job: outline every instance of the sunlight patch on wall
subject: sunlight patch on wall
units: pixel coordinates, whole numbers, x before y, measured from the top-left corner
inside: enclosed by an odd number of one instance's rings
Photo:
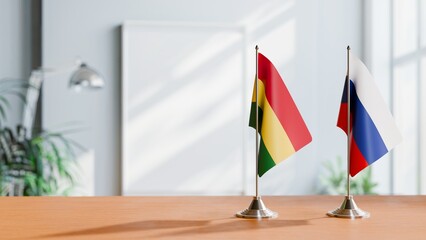
[[[394,188],[395,194],[417,194],[417,170],[418,149],[417,140],[418,132],[417,125],[419,116],[417,110],[418,109],[417,84],[417,64],[413,62],[395,68],[394,93],[394,114],[396,122],[403,136],[403,142],[394,148],[395,163],[394,170],[395,184]]]
[[[143,25],[127,42],[132,51],[127,51],[128,67],[126,71],[128,78],[128,98],[129,105],[125,113],[127,117],[125,133],[125,149],[126,153],[123,166],[123,194],[128,195],[142,194],[155,195],[218,194],[241,194],[242,190],[242,119],[243,110],[242,96],[243,60],[242,47],[243,36],[240,28],[206,28],[179,26],[162,27],[146,30]],[[173,39],[173,42],[153,42],[149,38]],[[158,49],[168,53],[169,57],[157,55]],[[157,45],[155,49],[146,48],[148,43]]]

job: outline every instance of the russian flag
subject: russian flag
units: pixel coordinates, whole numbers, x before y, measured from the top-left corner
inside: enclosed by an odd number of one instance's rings
[[[352,177],[369,165],[370,165],[380,158],[401,142],[402,138],[393,118],[386,105],[384,100],[381,96],[372,76],[362,61],[352,54],[350,54],[349,64],[350,74],[351,120],[350,133],[350,174]],[[338,127],[348,134],[347,115],[348,106],[347,91],[347,86],[348,82],[346,80],[337,123]]]

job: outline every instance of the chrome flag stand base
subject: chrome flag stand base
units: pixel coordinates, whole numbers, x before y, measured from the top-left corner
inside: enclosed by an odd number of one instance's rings
[[[369,213],[364,211],[357,207],[352,195],[348,195],[350,196],[345,196],[345,198],[340,208],[338,208],[333,211],[330,211],[326,214],[331,217],[345,218],[349,218],[353,219],[358,218],[369,218],[370,214]]]
[[[277,213],[272,211],[267,208],[266,207],[262,200],[260,196],[256,197],[253,197],[253,199],[249,207],[246,209],[237,213],[236,216],[240,218],[254,218],[258,219],[267,218],[275,218],[279,215]]]

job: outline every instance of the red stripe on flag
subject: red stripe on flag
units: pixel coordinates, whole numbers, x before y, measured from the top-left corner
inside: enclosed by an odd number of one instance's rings
[[[340,128],[347,134],[348,124],[347,118],[348,114],[348,104],[346,103],[341,103],[341,104],[338,117],[337,126]]]
[[[347,120],[348,116],[348,104],[346,103],[341,103],[340,109],[339,111],[337,123],[337,127],[338,127],[344,131],[347,135],[348,124]],[[351,125],[350,127],[352,131],[353,118],[353,114],[352,112],[350,116],[351,120]]]
[[[351,139],[351,149],[350,170],[350,174],[352,177],[356,175],[359,172],[368,166],[368,163],[362,154],[357,145],[353,137]]]
[[[311,142],[312,138],[306,125],[289,92],[277,70],[274,66],[266,57],[259,53],[258,56],[258,77],[264,84],[266,97],[293,145],[295,151],[297,151],[308,143]]]

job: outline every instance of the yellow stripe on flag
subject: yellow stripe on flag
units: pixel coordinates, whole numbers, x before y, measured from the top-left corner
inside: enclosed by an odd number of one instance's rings
[[[258,83],[258,97],[259,101],[258,103],[259,107],[263,110],[263,116],[261,130],[261,136],[266,147],[274,162],[277,164],[287,158],[295,152],[295,150],[288,136],[276,115],[265,96],[265,88],[263,82],[259,80]],[[256,97],[254,92],[252,100],[254,102],[256,101]]]

